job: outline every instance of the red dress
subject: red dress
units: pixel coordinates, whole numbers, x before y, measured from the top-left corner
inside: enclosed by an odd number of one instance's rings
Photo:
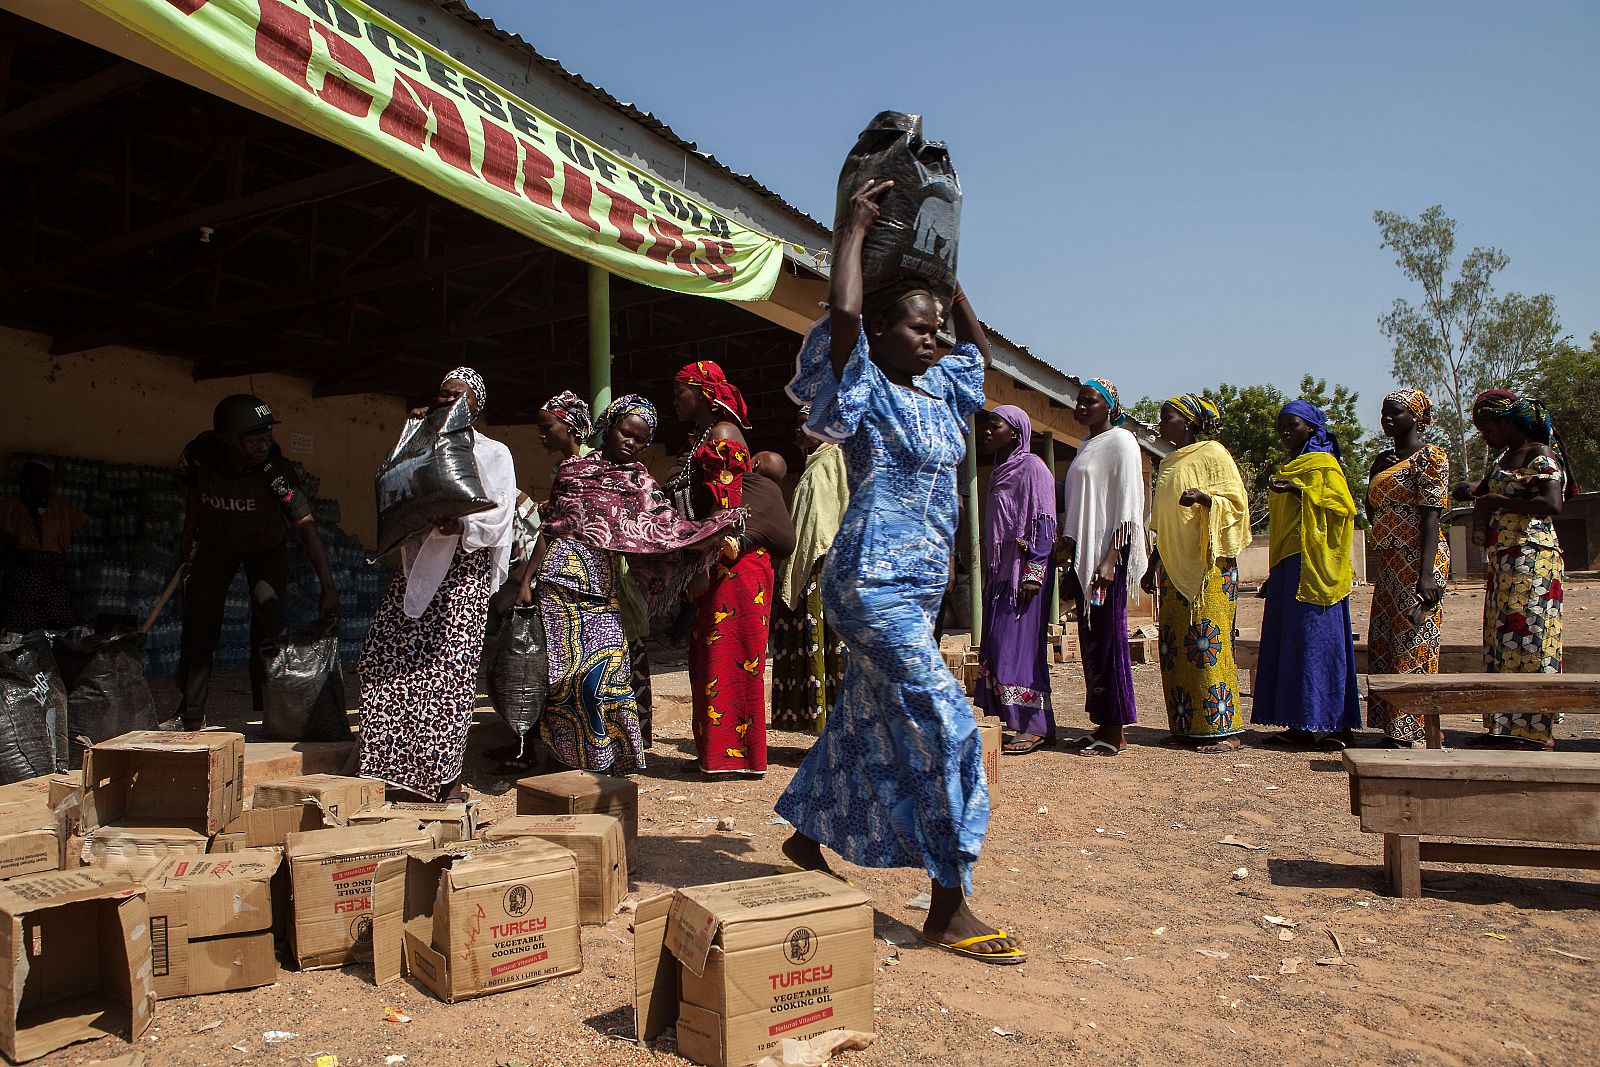
[[[708,591],[696,602],[696,617],[690,645],[689,667],[693,701],[693,730],[701,769],[709,773],[764,772],[767,765],[764,679],[774,579],[771,557],[765,549],[751,547],[730,561],[726,553],[717,557]],[[752,470],[749,449],[738,441],[708,440],[691,455],[697,481],[709,494],[714,509],[739,507],[743,497],[743,477]]]

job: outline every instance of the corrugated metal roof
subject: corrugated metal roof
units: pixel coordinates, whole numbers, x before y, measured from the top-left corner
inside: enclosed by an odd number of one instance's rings
[[[535,61],[570,84],[679,148],[698,157],[771,203],[827,234],[828,227],[765,186],[748,173],[739,173],[709,153],[701,151],[696,143],[681,136],[673,128],[650,112],[615,97],[601,87],[567,69],[556,59],[545,55],[517,33],[498,27],[492,19],[479,15],[463,0],[430,0],[435,6],[497,39],[527,53]]]
[[[736,171],[680,134],[654,114],[613,96],[603,88],[564,67],[557,59],[545,55],[517,33],[500,28],[492,19],[477,14],[464,0],[429,0],[434,6],[498,40],[526,53],[530,58],[571,85],[682,150],[692,154],[798,220],[817,228],[825,240],[831,237],[830,228],[761,183],[751,174]],[[1008,338],[988,323],[983,324],[993,338],[1029,362],[1053,375],[1063,375],[1073,387],[1070,395],[1059,395],[1058,390],[1037,379],[1024,382],[1070,408],[1074,406],[1076,391],[1081,381]],[[798,254],[792,245],[785,244],[785,255],[791,262],[817,276],[826,277],[825,256]],[[1141,446],[1160,456],[1170,451],[1152,429],[1130,418],[1129,424]]]

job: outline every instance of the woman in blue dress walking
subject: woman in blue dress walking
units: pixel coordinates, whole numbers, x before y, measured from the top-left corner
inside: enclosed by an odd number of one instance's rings
[[[983,962],[1015,964],[1027,959],[1017,940],[983,922],[966,905],[973,871],[987,828],[990,808],[972,706],[940,656],[933,625],[947,582],[957,519],[956,468],[964,455],[967,420],[981,407],[988,350],[985,335],[964,294],[958,290],[950,319],[959,344],[941,360],[936,339],[942,312],[929,291],[906,284],[864,297],[860,251],[890,182],[868,180],[853,196],[831,282],[829,314],[808,332],[788,394],[798,403],[812,405],[806,432],[844,448],[852,497],[822,575],[823,603],[848,651],[839,696],[821,735],[776,806],[795,828],[783,851],[803,869],[830,871],[820,847],[826,845],[854,864],[871,867],[923,867],[932,880],[931,907],[921,935],[934,944]]]

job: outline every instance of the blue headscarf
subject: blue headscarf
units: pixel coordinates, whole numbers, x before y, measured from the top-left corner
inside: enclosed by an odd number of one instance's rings
[[[1311,452],[1323,452],[1330,453],[1337,459],[1342,459],[1339,443],[1329,431],[1324,413],[1314,405],[1302,399],[1298,399],[1288,403],[1281,409],[1280,414],[1290,414],[1298,417],[1311,426],[1313,431],[1301,451],[1302,455]]]
[[[1117,389],[1113,383],[1107,379],[1101,378],[1091,378],[1084,381],[1084,385],[1093,389],[1103,397],[1109,408],[1109,423],[1113,426],[1121,426],[1126,420],[1126,416],[1121,407]]]

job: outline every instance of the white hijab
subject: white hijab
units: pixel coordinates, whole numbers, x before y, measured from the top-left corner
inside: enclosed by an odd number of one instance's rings
[[[1062,534],[1075,542],[1073,565],[1086,594],[1095,569],[1110,549],[1128,547],[1127,581],[1132,592],[1147,568],[1147,540],[1144,524],[1145,498],[1138,443],[1130,431],[1122,427],[1114,427],[1084,442],[1065,474]]]

